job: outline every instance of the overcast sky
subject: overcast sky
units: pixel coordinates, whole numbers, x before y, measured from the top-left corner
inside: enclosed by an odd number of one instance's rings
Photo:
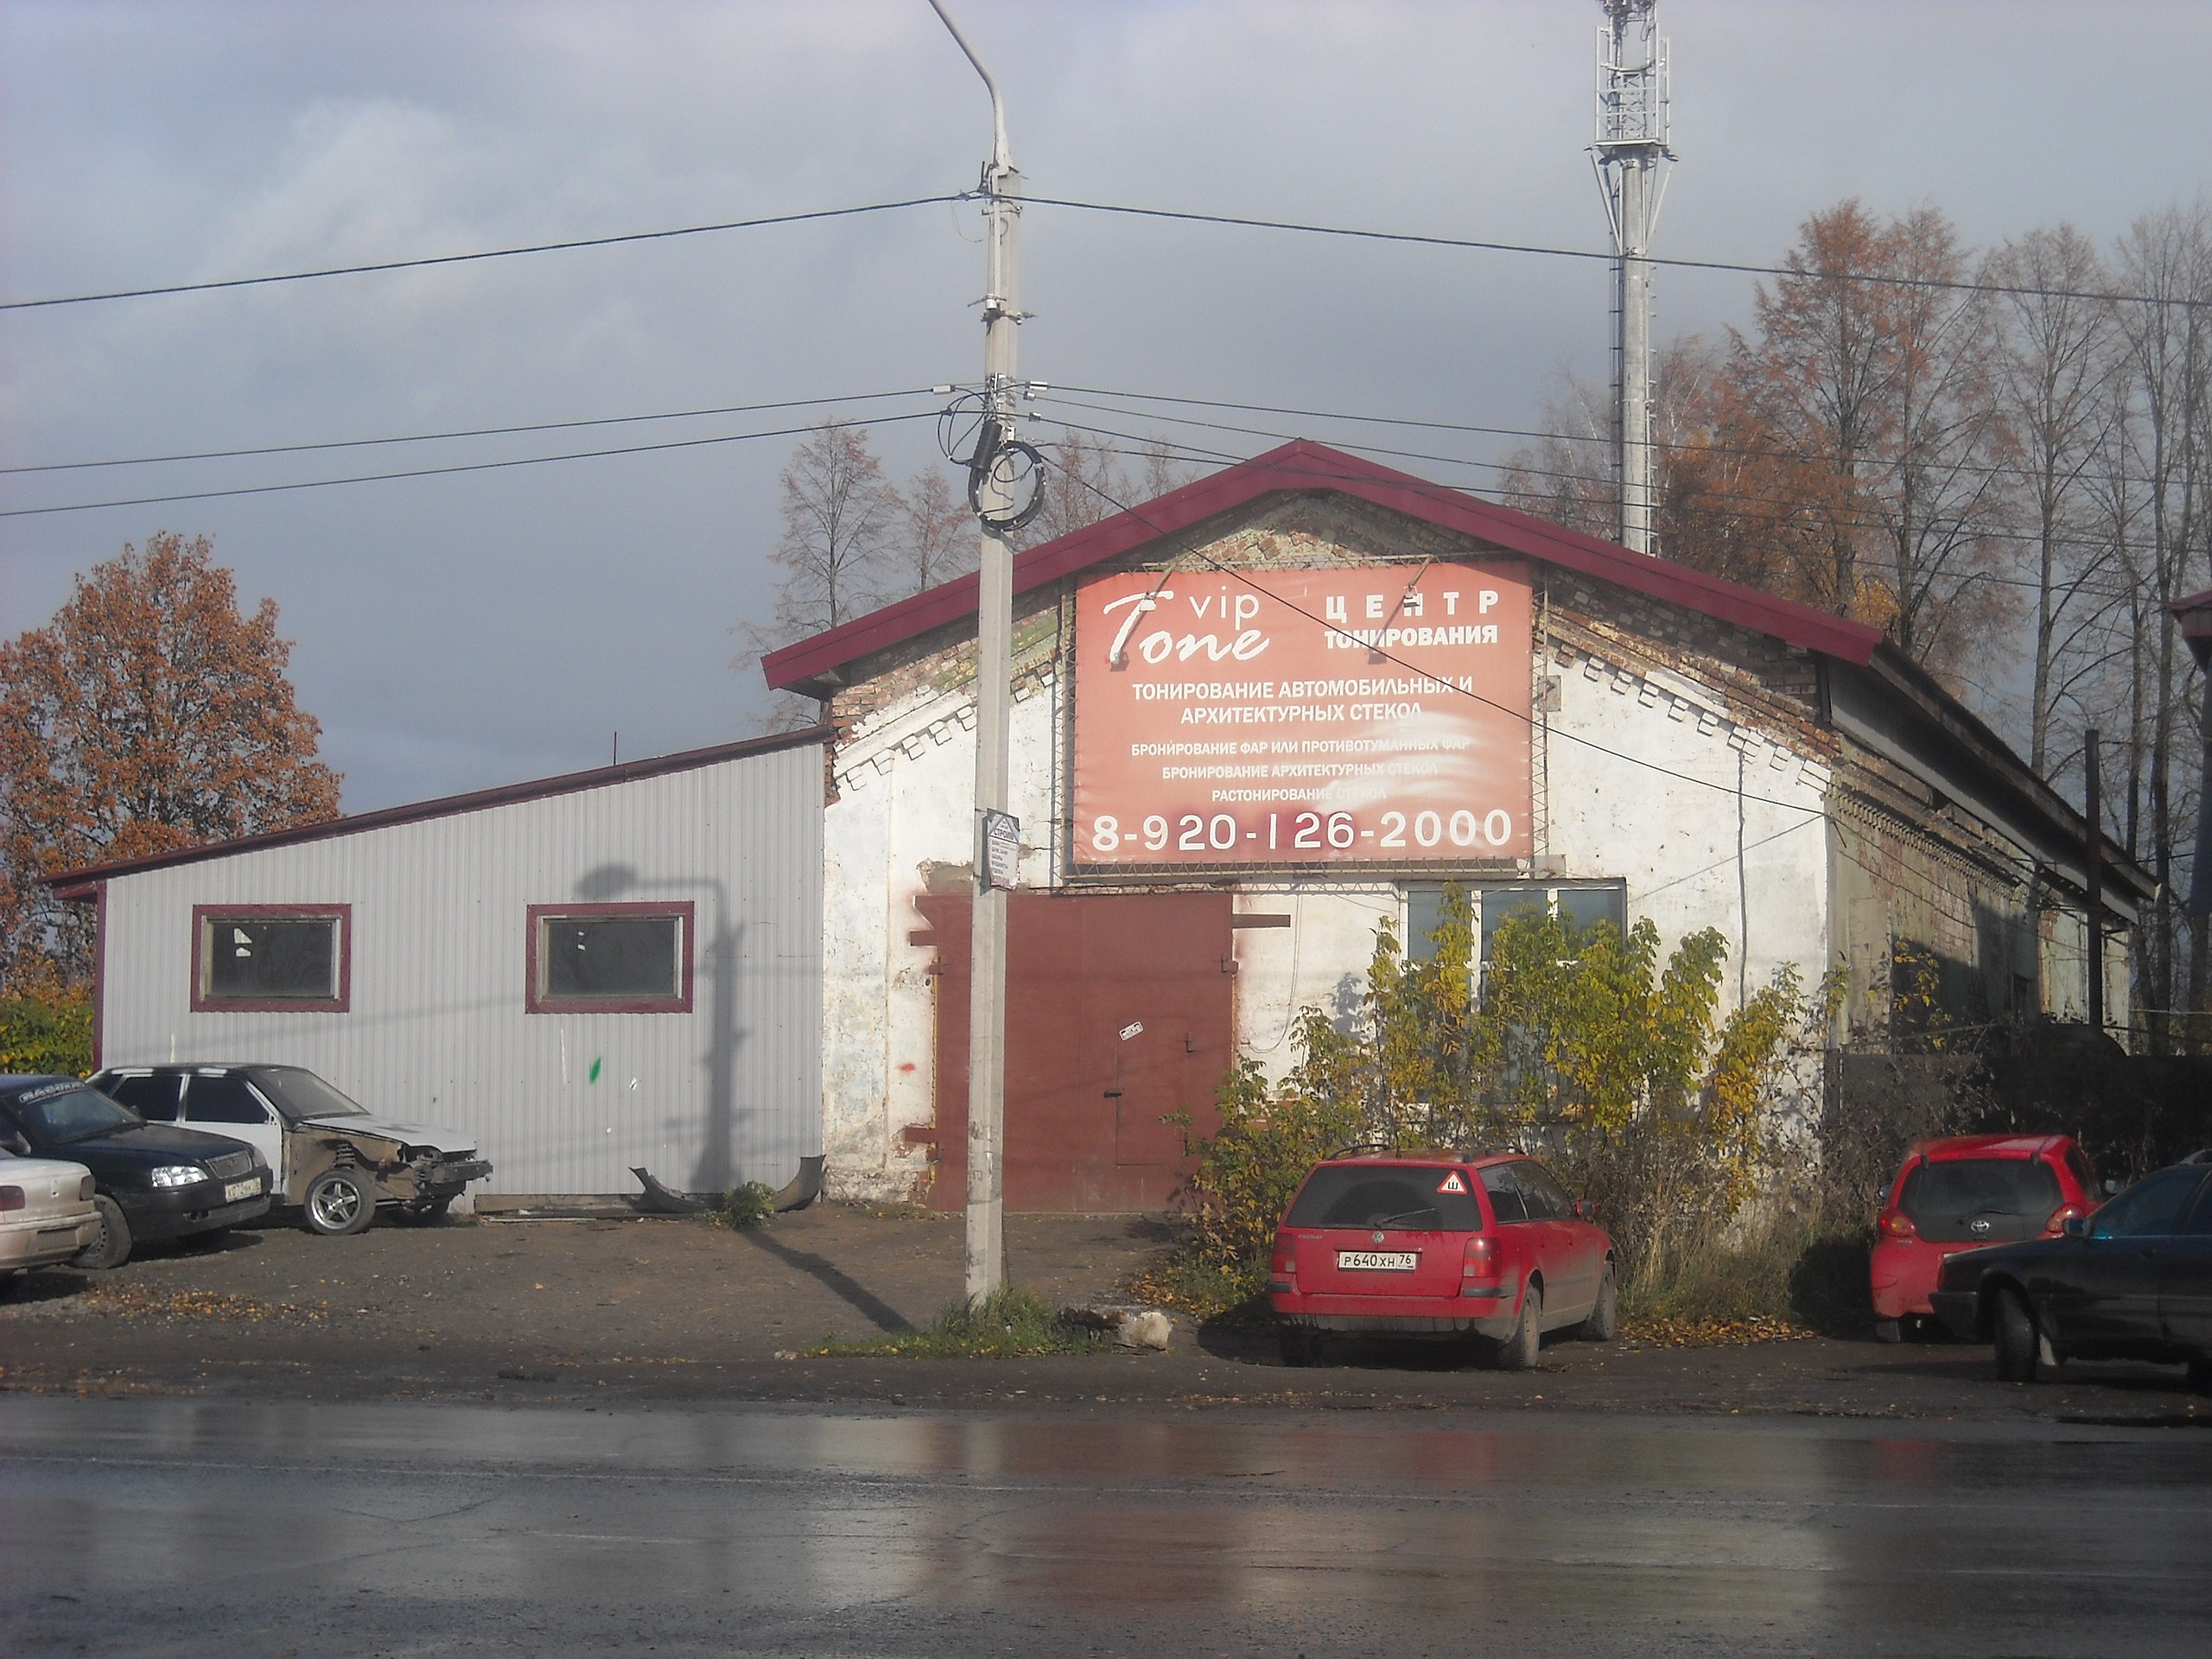
[[[985,95],[923,0],[854,3],[108,3],[3,0],[0,30],[0,298],[22,299],[504,246],[937,194],[973,184],[989,141]],[[299,688],[354,810],[598,763],[710,743],[752,731],[765,703],[757,671],[733,668],[736,625],[766,620],[784,436],[641,454],[271,494],[0,518],[0,635],[42,623],[79,571],[158,528],[211,535],[248,599],[277,600]],[[10,467],[909,391],[978,375],[982,256],[973,209],[940,206],[810,225],[236,291],[0,314],[0,463]],[[956,1],[956,14],[1007,92],[1013,148],[1032,194],[1592,249],[1605,237],[1588,159],[1596,3]],[[1854,194],[1884,213],[1933,201],[1979,246],[2066,219],[2099,239],[2207,188],[2212,5],[1669,0],[1677,166],[1656,251],[1681,257],[1771,262],[1808,213]],[[1602,264],[1135,221],[1038,206],[1023,221],[1023,372],[1067,386],[1526,428],[1566,372],[1605,376],[1608,286]],[[805,411],[652,423],[531,436],[0,477],[0,509],[13,510],[760,431],[818,418]],[[1748,278],[1662,271],[1656,332],[1716,331],[1747,314]],[[895,476],[934,461],[927,421],[877,431]],[[1153,422],[1148,429],[1243,454],[1273,442]],[[1248,423],[1322,438],[1373,435],[1311,416]],[[1504,442],[1380,439],[1481,461]],[[1439,463],[1399,463],[1461,486],[1491,475]],[[925,410],[927,392],[849,410]]]

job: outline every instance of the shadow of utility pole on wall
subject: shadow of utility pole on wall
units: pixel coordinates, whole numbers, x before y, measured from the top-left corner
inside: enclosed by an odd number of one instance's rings
[[[702,1144],[686,1190],[693,1193],[721,1193],[738,1179],[734,1159],[737,1058],[741,1035],[738,1028],[738,999],[741,959],[741,929],[733,922],[728,884],[715,877],[645,879],[628,865],[609,863],[589,870],[577,883],[577,898],[583,902],[605,903],[632,895],[658,893],[690,894],[704,889],[708,895],[709,926],[703,948],[691,940],[696,954],[695,998],[702,990],[707,1013],[707,1047],[701,1058],[705,1075]]]

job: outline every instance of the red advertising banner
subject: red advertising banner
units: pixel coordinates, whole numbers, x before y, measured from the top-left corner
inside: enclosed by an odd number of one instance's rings
[[[1527,575],[1518,564],[1440,563],[1243,573],[1123,573],[1084,584],[1077,593],[1073,789],[1075,865],[1083,868],[1453,863],[1529,857],[1532,599]]]

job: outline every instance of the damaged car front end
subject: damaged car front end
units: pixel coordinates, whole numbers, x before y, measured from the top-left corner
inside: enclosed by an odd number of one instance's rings
[[[450,1128],[384,1116],[360,1105],[312,1071],[289,1065],[177,1065],[111,1068],[92,1079],[95,1085],[145,1113],[173,1115],[173,1121],[197,1124],[223,1122],[223,1132],[260,1146],[276,1176],[278,1201],[297,1208],[308,1230],[335,1237],[363,1230],[382,1208],[397,1219],[424,1225],[440,1221],[471,1182],[488,1178],[493,1166],[480,1155],[472,1138]]]

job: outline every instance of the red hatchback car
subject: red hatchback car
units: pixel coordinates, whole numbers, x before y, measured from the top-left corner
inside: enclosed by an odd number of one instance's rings
[[[1906,1320],[1928,1317],[1942,1262],[1951,1255],[1985,1246],[2059,1235],[2067,1218],[2089,1214],[2096,1206],[2094,1178],[2086,1159],[2070,1136],[1986,1135],[1928,1140],[1910,1147],[1878,1221],[1869,1272],[1878,1338],[1885,1342],[1899,1340]]]
[[[1507,1370],[1533,1366],[1543,1333],[1572,1327],[1591,1339],[1611,1340],[1618,1332],[1614,1250],[1609,1236],[1539,1163],[1516,1153],[1459,1157],[1450,1154],[1358,1153],[1330,1159],[1312,1170],[1277,1229],[1269,1276],[1269,1303],[1281,1321],[1285,1363],[1311,1364],[1331,1333],[1487,1339]]]

